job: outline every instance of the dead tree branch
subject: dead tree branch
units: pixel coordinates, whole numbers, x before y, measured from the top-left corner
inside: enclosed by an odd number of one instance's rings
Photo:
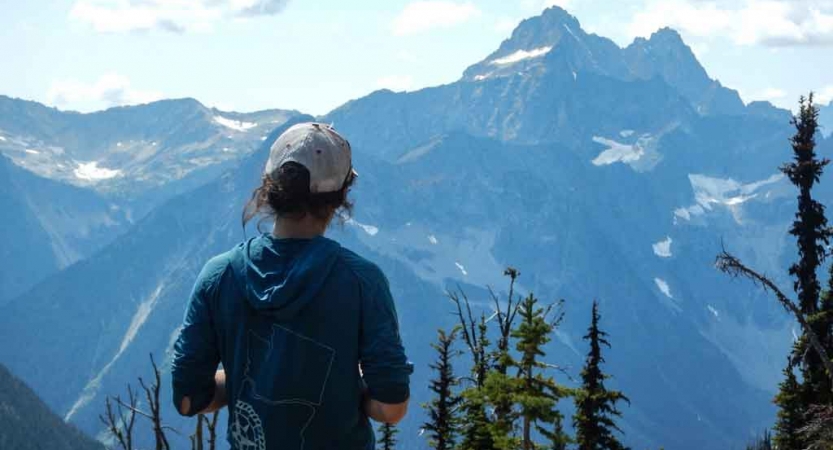
[[[829,376],[833,381],[833,362],[820,342],[818,337],[809,325],[801,311],[770,279],[763,275],[746,266],[736,257],[730,254],[724,249],[717,258],[716,263],[716,267],[721,271],[731,276],[736,278],[741,276],[751,280],[753,283],[762,287],[764,291],[768,291],[773,293],[784,308],[794,316],[808,337],[811,345],[818,354]]]

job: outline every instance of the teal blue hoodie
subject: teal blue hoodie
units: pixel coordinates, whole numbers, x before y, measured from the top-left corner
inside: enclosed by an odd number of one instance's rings
[[[220,362],[224,368],[229,406],[228,440],[234,450],[373,449],[373,430],[361,407],[364,393],[383,403],[401,403],[409,398],[409,374],[413,371],[402,346],[395,307],[385,276],[376,265],[324,237],[309,239],[280,239],[262,234],[209,261],[198,276],[174,350],[172,369],[173,399],[178,410],[183,396],[191,398],[191,416],[208,406],[214,393],[214,374]]]

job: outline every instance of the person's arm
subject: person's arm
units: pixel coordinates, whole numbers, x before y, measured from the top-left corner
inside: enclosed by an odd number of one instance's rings
[[[368,396],[365,396],[363,407],[366,415],[375,421],[388,424],[395,425],[403,419],[407,412],[409,400],[395,404],[387,404],[373,399]]]
[[[401,340],[397,315],[387,280],[377,268],[377,272],[371,273],[369,287],[363,292],[362,305],[362,325],[360,347],[360,365],[362,378],[367,388],[363,400],[363,408],[366,415],[375,421],[394,424],[400,421],[406,415],[410,396],[409,379],[414,367],[407,360]]]
[[[200,414],[206,414],[215,412],[227,406],[228,404],[228,400],[226,392],[226,376],[224,370],[218,370],[215,375],[215,386],[213,398],[207,407],[197,413]],[[187,415],[191,408],[191,402],[190,397],[184,396],[179,407],[179,411],[181,415]]]
[[[174,346],[174,356],[171,369],[173,390],[173,402],[178,412],[183,415],[192,416],[205,411],[210,407],[222,407],[225,396],[225,374],[218,380],[217,371],[220,359],[216,335],[212,318],[211,307],[219,280],[226,267],[221,261],[211,260],[199,275],[188,304],[180,334]]]

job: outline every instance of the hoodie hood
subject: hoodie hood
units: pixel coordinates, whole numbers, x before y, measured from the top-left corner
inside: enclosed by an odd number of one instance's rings
[[[243,274],[242,272],[243,287],[247,301],[257,311],[274,316],[278,319],[285,320],[294,316],[306,306],[319,293],[333,268],[341,247],[338,243],[322,236],[311,239],[279,239],[265,233],[242,244]]]

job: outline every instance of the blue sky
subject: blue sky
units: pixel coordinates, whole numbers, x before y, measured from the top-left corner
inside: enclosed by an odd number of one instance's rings
[[[546,7],[556,3],[575,15],[585,29],[610,38],[622,46],[665,25],[679,30],[712,77],[740,91],[745,101],[764,99],[791,108],[799,95],[813,88],[823,103],[833,100],[833,0],[434,0],[430,1],[386,0],[41,0],[24,1],[0,0],[0,94],[35,100],[64,109],[91,111],[116,105],[140,103],[159,98],[192,97],[221,109],[247,111],[269,108],[295,109],[319,115],[381,87],[409,90],[457,81],[466,67],[482,59],[507,38],[519,20],[538,14]]]

